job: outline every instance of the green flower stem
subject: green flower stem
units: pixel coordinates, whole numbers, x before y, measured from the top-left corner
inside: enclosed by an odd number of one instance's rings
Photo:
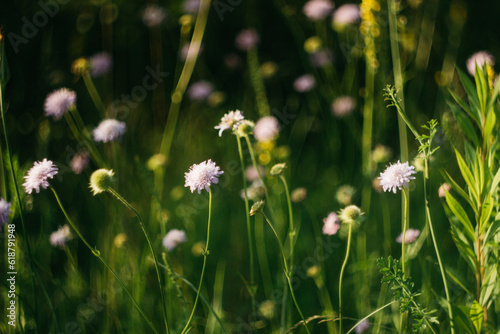
[[[163,154],[168,159],[174,134],[180,109],[180,106],[197,61],[207,21],[211,0],[201,0],[199,9],[187,57],[176,86],[171,96],[171,102],[165,127],[163,134],[159,153]]]
[[[180,334],[184,334],[191,330],[189,326],[191,322],[194,315],[197,304],[201,291],[202,284],[206,265],[206,260],[209,253],[209,248],[208,250],[209,245],[210,229],[211,218],[212,200],[212,193],[209,187],[209,212],[208,217],[207,234],[207,238],[204,252],[203,253],[204,258],[203,263],[201,275],[194,304],[191,313],[187,322],[184,328]]]
[[[426,220],[429,225],[432,239],[433,243],[435,249],[440,270],[445,290],[446,297],[447,301],[447,305],[450,319],[450,333],[453,334],[455,333],[454,328],[454,321],[449,292],[445,270],[444,266],[442,262],[440,253],[438,245],[436,241],[431,215],[429,201],[429,175],[429,158],[424,158],[424,184],[425,204]]]
[[[348,236],[346,252],[345,258],[343,263],[341,269],[339,280],[339,333],[342,334],[342,281],[344,272],[349,256],[350,249],[352,236],[352,223],[349,224]]]
[[[80,144],[89,150],[91,158],[93,159],[97,166],[103,168],[107,167],[107,165],[99,153],[93,141],[83,132],[84,126],[78,111],[75,107],[74,109],[68,111],[68,113],[65,113],[65,117],[68,124],[75,137]]]
[[[295,235],[295,231],[293,217],[293,212],[291,202],[290,193],[287,184],[286,179],[282,176],[284,175],[279,175],[280,178],[283,183],[285,190],[286,195],[289,214],[289,227],[290,249],[289,261],[290,265],[290,271],[293,271],[294,246],[295,244],[294,239]]]
[[[251,48],[247,53],[247,60],[249,71],[251,84],[254,91],[258,112],[260,117],[270,115],[270,109],[266,94],[264,83],[260,70],[260,66],[257,52],[257,48]]]
[[[408,225],[408,206],[409,202],[408,193],[407,195],[408,190],[405,188],[403,188],[403,200],[404,204],[403,219],[402,250],[402,255],[401,259],[402,267],[403,274],[405,274],[405,264],[406,260],[405,255],[405,238],[406,232]]]
[[[87,72],[82,75],[86,87],[93,102],[100,114],[101,118],[105,118],[105,107],[99,94],[88,72]]]
[[[305,328],[308,334],[310,332],[307,326],[307,323],[301,310],[296,299],[291,282],[291,277],[292,273],[289,269],[287,263],[285,253],[282,244],[278,235],[274,227],[271,223],[270,221],[263,211],[259,211],[264,217],[266,221],[272,230],[277,240],[283,259],[284,268],[285,274],[286,279],[287,279],[291,295],[297,310],[300,315]],[[282,306],[285,307],[285,305]]]
[[[395,303],[397,301],[393,301],[377,309],[360,320],[345,334],[348,334],[355,330],[357,326],[370,317],[379,312],[385,308]],[[378,326],[377,328],[379,329]]]
[[[249,211],[250,211],[247,190],[247,184],[245,174],[245,166],[243,156],[241,143],[241,139],[239,135],[235,135],[237,140],[239,154],[242,173],[243,184],[244,190],[245,209],[247,226],[247,231],[249,248],[250,270],[250,294],[252,307],[252,311],[255,313],[256,309],[255,300],[255,289],[254,266],[254,256],[253,252],[251,228],[250,218]]]
[[[158,264],[158,260],[148,233],[145,227],[141,217],[135,208],[115,190],[112,188],[108,188],[108,191],[113,195],[136,215],[139,221],[140,225],[147,240],[147,242],[154,259],[158,283],[159,285],[163,311],[164,315],[164,322],[167,334],[169,333],[169,330],[167,316],[165,296],[164,297],[163,287]]]
[[[102,257],[100,253],[96,248],[92,247],[82,235],[71,219],[70,219],[59,198],[54,188],[52,186],[50,187],[55,197],[57,202],[69,224],[78,236],[89,249],[104,265],[113,275],[123,288],[126,293],[131,300],[138,311],[154,332],[154,333],[158,334],[158,332],[154,326],[145,313],[135,300],[121,279],[117,274],[107,263]]]

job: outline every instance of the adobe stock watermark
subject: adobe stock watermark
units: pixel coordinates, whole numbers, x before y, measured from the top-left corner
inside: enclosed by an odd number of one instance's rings
[[[213,7],[219,18],[221,22],[225,20],[224,16],[226,12],[233,12],[236,7],[240,5],[243,1],[244,0],[215,0],[212,4]]]
[[[21,30],[21,35],[11,32],[7,33],[7,37],[12,45],[13,49],[16,54],[19,52],[19,45],[28,44],[30,40],[36,36],[41,28],[45,27],[48,23],[50,18],[56,17],[60,9],[60,6],[65,5],[72,0],[39,0],[37,3],[40,8],[31,18],[31,20],[24,16],[20,19],[23,23]]]
[[[129,114],[131,109],[135,108],[148,97],[148,92],[150,92],[157,88],[170,74],[169,72],[164,72],[160,69],[160,65],[157,64],[155,69],[150,66],[146,66],[145,70],[148,74],[143,77],[141,84],[133,87],[128,95],[124,94],[121,94],[120,98],[113,101],[109,107],[111,114],[110,116],[121,120],[125,119]]]

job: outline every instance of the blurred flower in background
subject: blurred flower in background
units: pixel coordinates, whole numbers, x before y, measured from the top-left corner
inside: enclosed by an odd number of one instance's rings
[[[326,0],[310,0],[305,4],[303,8],[303,12],[310,20],[317,21],[324,19],[329,16],[332,12],[334,8],[334,4],[330,1]]]
[[[299,77],[294,81],[293,86],[296,91],[302,93],[307,92],[314,88],[316,82],[315,81],[314,77],[310,74],[306,74]]]
[[[256,47],[259,42],[260,38],[260,37],[256,30],[252,28],[248,29],[247,29],[240,31],[235,40],[235,44],[238,49],[242,51],[247,51]]]
[[[187,241],[187,239],[185,231],[176,229],[172,229],[167,233],[162,242],[164,247],[169,251],[171,251],[177,247],[179,245]]]
[[[142,19],[144,23],[147,27],[152,28],[158,26],[163,22],[166,17],[166,13],[164,9],[161,7],[155,4],[151,4],[147,6],[143,9],[142,15]]]
[[[96,77],[101,76],[107,73],[111,70],[113,63],[112,57],[109,53],[105,52],[100,52],[90,57],[89,60],[90,67],[89,72],[92,77]]]
[[[346,116],[352,113],[356,106],[356,102],[353,97],[347,96],[343,96],[336,98],[332,103],[331,107],[331,111],[334,116],[338,118],[341,118]]]
[[[60,120],[64,114],[66,112],[75,105],[76,101],[76,93],[73,91],[66,88],[61,88],[49,94],[46,99],[44,105],[45,116],[52,116],[54,120]]]

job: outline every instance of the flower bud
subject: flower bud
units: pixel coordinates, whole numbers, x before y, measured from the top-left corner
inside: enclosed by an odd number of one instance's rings
[[[105,191],[108,191],[115,182],[114,173],[112,170],[102,169],[94,171],[90,178],[90,187],[92,190],[94,196]]]
[[[256,214],[256,213],[261,212],[265,204],[266,203],[262,200],[253,204],[249,213],[251,217],[252,216]]]

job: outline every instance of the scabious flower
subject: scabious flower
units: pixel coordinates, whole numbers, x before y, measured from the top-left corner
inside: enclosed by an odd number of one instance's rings
[[[198,13],[200,4],[200,0],[185,0],[182,7],[183,7],[183,11],[186,13],[193,14],[193,15]]]
[[[94,196],[110,189],[115,182],[114,174],[113,170],[108,170],[103,168],[97,170],[93,172],[90,178],[90,187],[92,191]]]
[[[266,116],[258,120],[255,126],[254,131],[253,129],[254,137],[260,142],[273,141],[278,137],[279,131],[279,123],[277,119],[273,116]]]
[[[305,4],[303,8],[303,12],[310,20],[317,21],[324,19],[331,14],[334,8],[334,4],[328,0],[310,0]]]
[[[358,334],[363,333],[369,329],[370,325],[369,321],[366,319],[365,318],[357,327],[356,325],[355,332]]]
[[[165,10],[157,5],[153,4],[146,6],[142,13],[142,19],[145,25],[150,28],[155,27],[161,24],[164,20],[166,16],[166,14]]]
[[[202,80],[194,83],[188,88],[187,93],[188,97],[192,100],[201,102],[206,101],[209,97],[214,91],[214,87],[210,82]]]
[[[493,55],[486,51],[480,51],[475,53],[468,58],[467,63],[466,63],[469,74],[473,76],[475,75],[475,71],[476,65],[481,68],[482,67],[486,64],[491,66],[495,65],[495,59]]]
[[[407,230],[405,234],[405,244],[409,244],[415,242],[419,235],[420,235],[420,231],[419,230],[410,228],[410,229]],[[402,243],[403,237],[403,233],[401,233],[396,239],[396,240],[398,243]]]
[[[259,171],[252,165],[250,166],[248,166],[245,170],[245,176],[247,180],[252,182],[255,181],[259,180],[259,172],[262,176],[264,172],[264,170],[262,166],[258,166]]]
[[[260,37],[256,30],[252,28],[248,29],[246,29],[241,31],[237,36],[235,40],[236,47],[240,50],[243,51],[247,51],[256,47],[257,44],[259,43]]]
[[[355,4],[344,4],[337,9],[333,14],[332,24],[335,29],[340,30],[344,28],[345,26],[356,23],[360,20],[360,10],[359,5]]]
[[[168,251],[172,251],[174,249],[179,245],[187,241],[187,239],[185,231],[176,229],[171,229],[166,235],[163,239],[163,245]]]
[[[408,182],[416,177],[411,175],[416,174],[415,168],[407,163],[409,162],[402,163],[398,160],[397,164],[392,164],[386,168],[386,170],[380,174],[380,184],[385,192],[390,191],[397,192],[397,189],[402,190],[403,186],[408,187]]]
[[[240,110],[236,110],[234,111],[230,111],[223,116],[219,125],[215,126],[214,128],[219,130],[219,136],[222,136],[223,131],[228,130],[235,129],[235,127],[238,123],[239,122],[245,118]]]
[[[52,116],[56,120],[60,120],[64,114],[66,112],[75,105],[76,101],[76,93],[73,91],[66,88],[62,88],[49,94],[45,100],[44,106],[45,116]]]
[[[352,198],[356,192],[355,188],[349,185],[344,185],[338,188],[336,195],[336,198],[339,203],[345,206],[346,205],[350,205],[352,202]]]
[[[125,133],[126,129],[125,123],[114,119],[104,119],[93,131],[93,137],[95,141],[107,143],[118,139]]]
[[[1,226],[9,222],[9,218],[11,203],[6,201],[2,198],[0,200],[0,228],[1,230]]]
[[[185,187],[189,187],[192,193],[197,190],[200,195],[202,189],[204,189],[208,192],[211,184],[213,183],[217,184],[219,180],[219,176],[224,173],[211,159],[210,159],[199,164],[194,164],[190,167],[189,172],[185,173]]]
[[[322,230],[323,234],[330,235],[335,235],[338,231],[340,227],[340,221],[336,213],[335,212],[331,212],[327,217],[323,219],[323,221],[324,225]]]
[[[300,93],[308,92],[309,91],[314,88],[315,84],[315,80],[313,76],[310,74],[306,74],[299,77],[294,81],[293,86],[296,91]]]
[[[253,133],[253,131],[255,127],[255,123],[251,121],[247,120],[242,120],[235,124],[233,128],[235,132],[238,136],[243,137]]]
[[[325,67],[329,65],[333,62],[333,54],[331,50],[324,48],[326,49],[320,49],[310,54],[310,60],[313,66],[317,68],[321,68]]]
[[[70,166],[73,172],[78,175],[79,174],[86,168],[88,167],[90,161],[89,157],[87,153],[83,151],[80,151],[74,155],[70,163]]]
[[[440,198],[445,198],[446,194],[447,191],[448,193],[451,189],[451,188],[450,184],[446,183],[444,183],[439,187],[438,192],[438,194]]]
[[[101,52],[94,55],[89,58],[90,67],[89,72],[92,77],[97,77],[107,73],[110,71],[113,64],[112,56],[109,53],[105,52]]]
[[[291,200],[292,202],[297,203],[304,201],[307,197],[307,189],[302,187],[299,187],[292,191],[291,196],[290,194]]]
[[[55,247],[57,246],[62,248],[65,247],[66,242],[71,239],[71,234],[69,226],[65,224],[64,226],[59,226],[58,230],[54,232],[50,235],[50,239],[49,239],[52,246]]]
[[[356,106],[356,102],[353,97],[347,96],[343,96],[336,98],[332,103],[331,107],[331,111],[334,116],[338,118],[341,118],[348,115],[352,113],[352,112]]]
[[[361,210],[360,208],[355,205],[350,205],[339,211],[341,212],[339,214],[339,218],[343,223],[347,224],[356,223],[361,223],[364,219],[364,214]]]
[[[262,182],[259,180],[255,180],[246,190],[246,194],[248,198],[252,201],[255,201],[260,200],[265,193],[265,187],[264,189]],[[245,200],[245,189],[242,189],[240,193],[241,198]]]
[[[58,169],[52,161],[45,159],[42,161],[36,161],[31,169],[26,173],[28,174],[24,177],[25,181],[23,185],[27,194],[31,194],[33,190],[36,190],[36,193],[39,193],[41,187],[46,190],[49,187],[48,178],[52,179],[58,172]]]

